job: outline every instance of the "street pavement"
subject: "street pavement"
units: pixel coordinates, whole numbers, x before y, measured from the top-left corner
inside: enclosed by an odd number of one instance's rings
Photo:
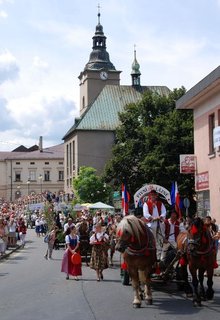
[[[66,281],[64,273],[60,273],[63,250],[54,251],[53,255],[54,259],[50,261],[44,259],[46,248],[42,238],[37,238],[33,230],[28,229],[27,243],[24,249],[20,249],[16,252],[11,253],[7,258],[0,261],[0,320],[12,320],[16,319],[29,320],[107,320],[153,319],[164,320],[178,318],[180,320],[191,317],[195,320],[205,320],[210,316],[214,319],[219,318],[220,308],[220,277],[214,277],[215,299],[209,302],[204,302],[201,308],[196,308],[192,306],[192,301],[185,298],[184,294],[177,291],[175,284],[166,284],[154,285],[153,290],[153,296],[154,302],[152,306],[148,306],[143,303],[142,308],[134,310],[132,306],[133,294],[131,286],[124,286],[121,284],[119,264],[119,254],[115,255],[115,266],[104,271],[104,281],[97,282],[95,272],[88,267],[83,262],[83,275],[81,280],[77,281],[71,279]]]

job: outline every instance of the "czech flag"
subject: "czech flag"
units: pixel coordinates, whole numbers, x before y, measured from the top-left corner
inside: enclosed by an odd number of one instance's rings
[[[178,190],[177,182],[176,181],[172,183],[171,192],[171,203],[173,208],[175,208],[175,210],[178,214],[180,219],[182,216],[182,214],[180,206],[181,201],[180,196]]]
[[[127,184],[122,184],[122,208],[124,217],[126,215],[128,215],[128,211],[129,207],[130,196],[127,190],[126,185]]]

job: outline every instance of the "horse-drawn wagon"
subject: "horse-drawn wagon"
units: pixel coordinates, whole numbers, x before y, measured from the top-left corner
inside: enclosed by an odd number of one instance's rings
[[[129,276],[132,280],[132,284],[134,291],[134,295],[133,306],[137,308],[141,306],[141,300],[142,292],[140,286],[141,282],[144,286],[143,296],[148,304],[152,304],[152,297],[151,286],[154,281],[166,283],[172,281],[177,282],[179,288],[185,289],[186,294],[193,296],[193,304],[200,307],[202,299],[212,300],[214,294],[213,287],[213,272],[215,265],[215,251],[214,242],[208,229],[201,218],[197,218],[193,219],[186,230],[179,233],[176,240],[177,246],[174,247],[171,243],[164,260],[158,261],[157,254],[157,241],[149,227],[143,220],[139,219],[133,215],[128,215],[123,218],[117,229],[117,242],[116,249],[122,253],[123,257],[121,272],[123,284],[128,284]],[[207,273],[207,289],[206,291],[203,284],[205,270]],[[191,284],[189,283],[188,270],[190,271],[192,280]],[[164,235],[160,234],[161,244],[162,245]],[[167,193],[167,196],[169,200],[169,193]],[[137,199],[136,204],[141,199]],[[139,195],[143,196],[143,192]],[[160,270],[157,270],[159,266]]]

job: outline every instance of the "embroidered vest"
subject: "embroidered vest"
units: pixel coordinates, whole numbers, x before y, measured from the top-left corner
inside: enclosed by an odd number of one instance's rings
[[[147,202],[149,214],[152,215],[153,213],[153,205],[155,204],[151,203],[153,202],[148,200]],[[162,203],[161,201],[156,201],[155,205],[156,204],[159,216],[161,215],[161,211]]]

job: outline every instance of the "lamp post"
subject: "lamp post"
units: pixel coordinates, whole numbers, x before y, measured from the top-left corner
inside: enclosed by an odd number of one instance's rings
[[[27,197],[28,205],[27,208],[29,212],[29,193],[30,183],[30,179],[28,179],[27,183],[26,181],[27,185]]]
[[[41,173],[38,178],[40,181],[40,191],[42,195],[42,181],[43,177]]]
[[[21,192],[20,194],[20,190],[21,186],[19,184],[17,187],[16,198],[20,198]]]
[[[40,201],[42,201],[42,183],[43,177],[41,173],[38,178],[40,181]]]
[[[30,179],[28,179],[27,184],[27,194],[29,197],[29,193],[30,183]]]

